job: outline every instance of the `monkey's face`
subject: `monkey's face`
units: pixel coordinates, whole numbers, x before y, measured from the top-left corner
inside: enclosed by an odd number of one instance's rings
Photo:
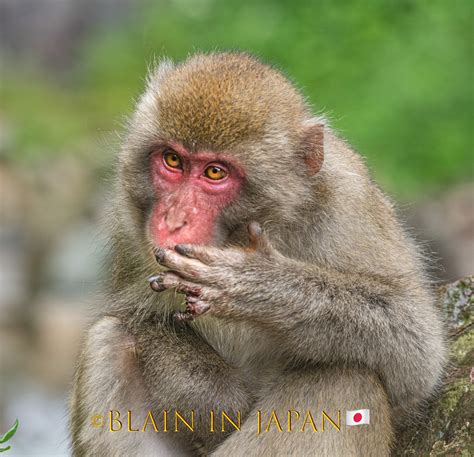
[[[154,150],[150,158],[151,177],[156,198],[151,210],[148,229],[149,237],[156,246],[172,248],[178,244],[211,244],[222,237],[219,217],[223,209],[235,200],[242,186],[244,179],[244,171],[235,159],[228,156],[211,152],[195,152],[191,154],[181,145],[173,144],[160,146]]]
[[[144,235],[154,246],[173,247],[177,244],[241,245],[247,241],[246,225],[253,220],[264,226],[285,227],[300,221],[299,208],[307,208],[306,201],[311,199],[309,178],[318,172],[323,160],[323,124],[311,116],[302,96],[280,73],[248,56],[236,54],[206,56],[197,56],[178,66],[165,63],[155,71],[130,123],[129,133],[119,161],[120,182],[125,202],[130,203],[121,214],[127,233],[141,246]]]

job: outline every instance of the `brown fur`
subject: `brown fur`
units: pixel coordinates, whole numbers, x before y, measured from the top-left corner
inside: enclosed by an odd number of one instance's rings
[[[301,94],[278,72],[245,54],[196,55],[177,65],[165,60],[149,77],[147,89],[130,121],[129,132],[120,155],[112,229],[113,242],[106,312],[119,319],[109,332],[134,341],[138,352],[137,367],[129,373],[111,353],[106,357],[108,342],[95,325],[89,333],[77,376],[73,409],[73,449],[77,455],[120,455],[128,437],[90,434],[85,418],[93,407],[104,411],[119,404],[142,402],[136,407],[197,409],[204,417],[210,409],[229,408],[250,417],[258,410],[336,406],[341,411],[368,407],[374,412],[371,426],[343,429],[339,434],[275,434],[257,438],[249,422],[230,436],[205,432],[172,437],[184,452],[221,455],[388,455],[396,421],[402,421],[433,395],[441,380],[446,353],[441,324],[417,248],[397,220],[392,204],[371,180],[361,159],[319,118],[313,117]],[[166,141],[179,142],[194,151],[202,149],[233,154],[246,170],[246,180],[239,199],[221,213],[222,246],[247,246],[246,225],[253,219],[261,224],[279,256],[269,263],[255,255],[238,268],[223,254],[215,274],[225,279],[221,286],[234,300],[219,317],[203,316],[184,328],[175,328],[169,313],[181,307],[183,298],[171,292],[156,294],[149,289],[145,279],[158,270],[145,229],[154,198],[148,167],[148,155],[155,145]],[[136,452],[161,447],[162,435],[132,441]],[[131,399],[125,384],[115,382],[117,378],[140,386]],[[100,398],[101,390],[108,389],[106,398]]]
[[[210,149],[214,151],[226,150],[248,141],[259,141],[268,131],[296,131],[306,113],[306,107],[300,94],[284,79],[280,73],[267,66],[263,66],[252,57],[238,54],[215,54],[208,56],[197,55],[173,69],[158,90],[156,100],[157,114],[156,118],[161,134],[167,138],[172,138],[195,150]]]

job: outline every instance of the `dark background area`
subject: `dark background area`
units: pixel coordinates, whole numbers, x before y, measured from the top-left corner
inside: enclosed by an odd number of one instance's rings
[[[365,158],[375,178],[397,201],[400,211],[429,256],[432,278],[439,283],[474,272],[473,101],[473,4],[470,0],[306,1],[171,0],[145,1],[119,0],[0,0],[0,388],[0,436],[18,416],[21,424],[8,455],[67,455],[66,402],[81,334],[95,301],[107,236],[102,227],[108,205],[107,196],[113,169],[113,156],[119,147],[123,124],[142,88],[148,67],[163,56],[180,59],[197,50],[249,50],[282,70],[302,89],[317,112],[324,112],[332,124]]]

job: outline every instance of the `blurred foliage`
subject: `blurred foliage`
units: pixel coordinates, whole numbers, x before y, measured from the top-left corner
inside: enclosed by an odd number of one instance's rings
[[[250,51],[279,67],[299,85],[318,112],[325,112],[331,122],[367,159],[377,178],[400,198],[415,198],[472,176],[473,63],[472,34],[473,4],[471,0],[388,0],[340,1],[276,0],[257,1],[243,0],[161,0],[147,3],[125,23],[102,29],[88,39],[73,70],[73,81],[61,85],[30,70],[11,68],[3,73],[8,90],[3,93],[3,103],[11,120],[15,125],[15,156],[19,159],[49,152],[73,149],[78,141],[96,136],[98,130],[120,130],[117,122],[133,108],[133,99],[140,94],[148,64],[164,55],[178,59],[198,50],[232,49]]]

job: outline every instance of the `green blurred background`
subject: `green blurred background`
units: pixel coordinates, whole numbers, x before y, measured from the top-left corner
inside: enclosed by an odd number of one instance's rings
[[[383,1],[237,0],[0,0],[0,200],[0,436],[18,416],[21,422],[9,455],[68,455],[66,425],[66,401],[81,334],[90,314],[101,305],[96,299],[107,238],[102,226],[109,207],[107,194],[113,168],[113,156],[119,147],[123,123],[143,88],[147,68],[162,55],[180,60],[196,50],[246,50],[277,66],[301,88],[317,111],[325,114],[333,125],[366,159],[377,181],[397,199],[401,212],[430,258],[430,270],[434,280],[451,280],[474,271],[473,108],[473,0],[387,0]]]
[[[147,67],[154,59],[164,55],[179,59],[196,50],[234,49],[250,51],[279,67],[298,84],[318,111],[326,112],[332,123],[368,160],[379,180],[401,199],[413,199],[468,177],[471,163],[473,99],[472,80],[472,1],[466,0],[318,1],[175,0],[152,2],[139,7],[130,5],[129,14],[122,14],[117,22],[100,23],[74,45],[74,57],[65,61],[60,75],[51,74],[50,67],[36,68],[42,57],[33,55],[21,62],[10,60],[3,70],[3,106],[8,120],[18,127],[10,153],[15,160],[24,161],[26,166],[66,151],[75,152],[80,142],[117,127],[117,120],[131,111],[133,98],[140,93]]]

